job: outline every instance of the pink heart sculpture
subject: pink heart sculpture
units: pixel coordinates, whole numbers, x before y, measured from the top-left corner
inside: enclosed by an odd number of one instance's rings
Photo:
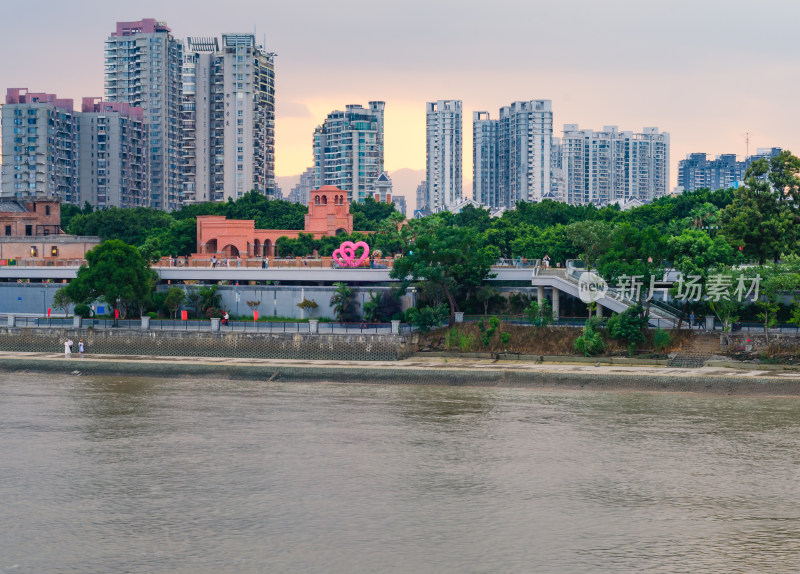
[[[343,267],[358,267],[368,259],[369,253],[369,247],[363,240],[356,243],[349,241],[345,241],[333,252],[332,257],[336,263]],[[356,249],[363,248],[362,255],[356,260]]]

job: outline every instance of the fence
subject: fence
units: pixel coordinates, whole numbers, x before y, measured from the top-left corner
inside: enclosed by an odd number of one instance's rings
[[[230,321],[218,327],[219,332],[282,333],[307,333],[312,332],[322,334],[392,334],[392,323],[341,323],[329,322],[317,323],[315,328],[310,322]],[[170,331],[215,331],[214,325],[211,321],[195,320],[190,321],[161,319],[150,319],[146,327],[141,319],[123,320],[86,318],[81,320],[79,329],[116,329]],[[57,328],[61,329],[78,328],[74,318],[49,318],[12,316],[13,325],[20,327]],[[398,334],[408,334],[414,330],[410,324],[399,324]]]

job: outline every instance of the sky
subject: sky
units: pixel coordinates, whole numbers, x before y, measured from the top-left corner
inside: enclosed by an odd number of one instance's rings
[[[0,92],[16,86],[76,99],[103,94],[103,44],[117,22],[153,18],[167,22],[177,38],[253,31],[268,50],[276,53],[276,176],[292,176],[312,165],[312,132],[332,110],[373,100],[385,100],[385,169],[425,169],[425,102],[443,99],[461,99],[464,107],[464,177],[468,186],[472,173],[472,111],[488,111],[496,119],[499,108],[517,100],[549,99],[553,102],[554,136],[560,136],[564,123],[597,130],[609,124],[632,132],[651,125],[671,134],[671,186],[676,186],[677,162],[691,152],[746,154],[746,133],[750,148],[777,146],[800,153],[797,106],[800,54],[796,23],[800,20],[800,3],[795,0],[497,0],[490,2],[438,0],[338,0],[334,1],[186,0],[119,2],[92,0],[39,0],[35,3],[5,2],[0,11]]]

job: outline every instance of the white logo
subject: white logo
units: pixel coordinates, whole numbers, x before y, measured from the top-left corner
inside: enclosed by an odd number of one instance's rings
[[[579,276],[578,287],[578,294],[580,299],[585,303],[589,304],[597,301],[605,296],[608,290],[608,284],[603,278],[596,274],[591,272],[584,272]]]

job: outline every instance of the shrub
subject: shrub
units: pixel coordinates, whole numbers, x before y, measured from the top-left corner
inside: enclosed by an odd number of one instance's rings
[[[582,335],[577,338],[574,342],[574,346],[575,350],[587,357],[602,353],[606,348],[605,343],[600,333],[594,330],[595,323],[592,319],[588,319],[584,327]]]
[[[423,333],[427,333],[433,328],[439,327],[449,316],[449,306],[443,303],[436,307],[428,306],[417,309],[415,308],[409,309],[410,313],[408,314],[409,322],[416,327]]]
[[[87,318],[91,316],[91,308],[86,304],[79,304],[74,306],[74,314],[79,316],[83,318]]]
[[[670,345],[671,341],[671,336],[669,332],[661,329],[656,329],[653,335],[653,342],[655,350],[660,352],[665,350]]]

